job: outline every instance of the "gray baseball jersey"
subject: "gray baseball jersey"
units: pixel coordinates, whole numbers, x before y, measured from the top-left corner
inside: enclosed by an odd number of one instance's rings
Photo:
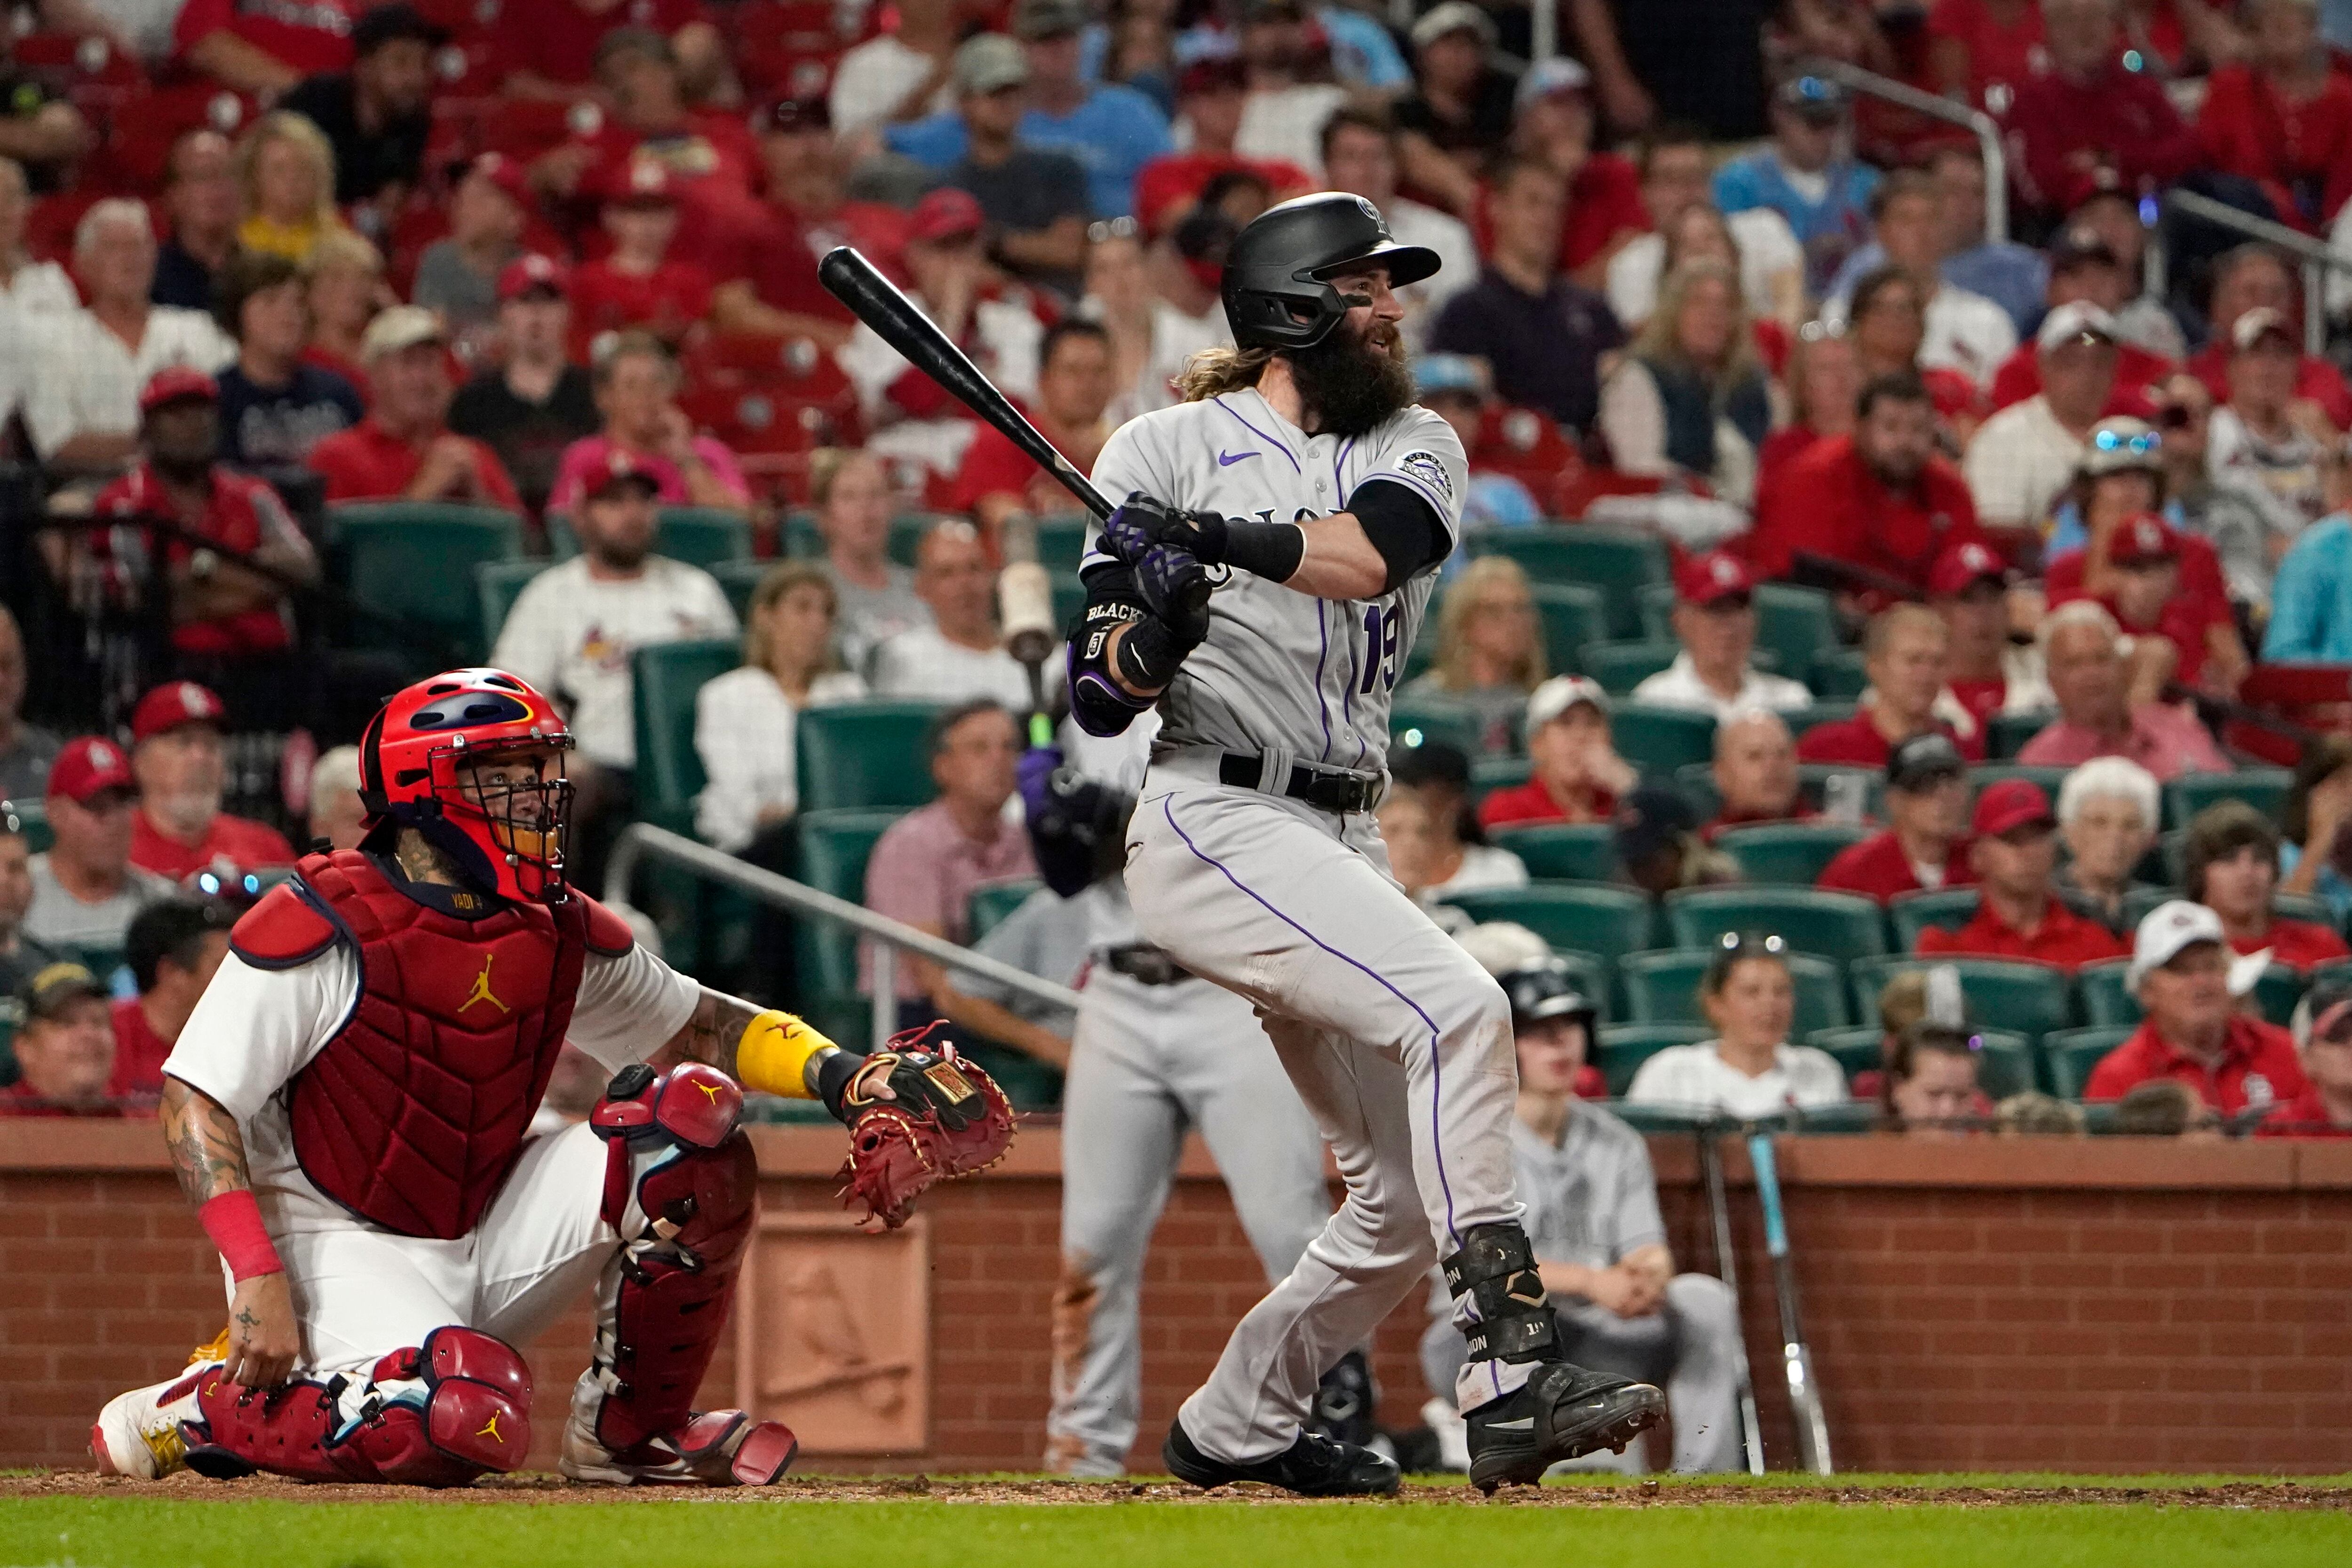
[[[1364,601],[1326,601],[1240,572],[1213,595],[1209,637],[1190,655],[1160,701],[1163,742],[1251,752],[1285,750],[1301,760],[1374,772],[1384,767],[1390,702],[1437,580],[1433,565],[1390,594]],[[1255,387],[1140,416],[1109,437],[1093,472],[1095,485],[1116,502],[1137,490],[1180,510],[1208,510],[1238,521],[1296,521],[1340,512],[1358,487],[1373,478],[1402,483],[1436,509],[1451,546],[1458,540],[1467,459],[1455,432],[1441,416],[1417,406],[1407,407],[1363,437],[1308,436],[1277,415]]]

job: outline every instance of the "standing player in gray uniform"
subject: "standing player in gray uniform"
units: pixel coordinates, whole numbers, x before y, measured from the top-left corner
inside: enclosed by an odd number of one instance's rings
[[[1114,733],[1155,703],[1164,723],[1127,838],[1127,883],[1142,934],[1185,968],[1254,1002],[1284,1067],[1335,1153],[1348,1198],[1289,1276],[1243,1319],[1208,1383],[1184,1403],[1162,1448],[1172,1472],[1203,1487],[1247,1478],[1317,1495],[1392,1490],[1399,1478],[1391,1460],[1303,1429],[1318,1378],[1441,1264],[1468,1347],[1454,1401],[1466,1419],[1474,1483],[1533,1482],[1556,1460],[1624,1444],[1664,1415],[1658,1389],[1567,1363],[1519,1215],[1509,1143],[1517,1079],[1507,1004],[1498,985],[1399,889],[1370,813],[1383,787],[1390,698],[1458,528],[1466,457],[1444,419],[1413,405],[1394,290],[1436,270],[1433,252],[1396,244],[1370,203],[1328,192],[1279,205],[1248,225],[1231,247],[1221,292],[1238,348],[1195,356],[1182,381],[1188,402],[1130,421],[1105,447],[1092,478],[1105,494],[1124,499],[1083,568],[1088,595],[1071,662],[1072,713],[1090,733]]]

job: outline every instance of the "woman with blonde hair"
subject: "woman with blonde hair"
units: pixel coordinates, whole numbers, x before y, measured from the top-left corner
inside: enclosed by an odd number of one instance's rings
[[[1442,698],[1467,704],[1480,715],[1481,750],[1490,755],[1516,750],[1514,729],[1524,712],[1528,694],[1549,675],[1540,618],[1525,571],[1507,556],[1485,556],[1469,563],[1445,589],[1438,612],[1436,666],[1406,685],[1408,695]]]
[[[810,495],[816,510],[815,525],[825,544],[821,564],[835,590],[839,608],[837,643],[848,668],[862,671],[874,647],[899,633],[933,625],[931,609],[915,594],[913,570],[888,558],[887,547],[896,495],[884,460],[868,450],[828,447],[813,455]]]
[[[331,144],[310,121],[298,113],[280,111],[261,116],[239,141],[234,153],[236,174],[247,215],[238,228],[238,243],[246,250],[280,255],[299,265],[306,263],[323,237],[346,229],[334,205],[335,161]]]
[[[1622,472],[1705,482],[1718,498],[1744,506],[1753,500],[1758,451],[1779,419],[1773,388],[1759,362],[1735,268],[1719,258],[1702,257],[1685,261],[1665,277],[1656,308],[1601,392],[1597,427],[1609,445],[1613,466]]]
[[[312,327],[310,343],[303,354],[303,362],[341,374],[368,399],[370,383],[360,351],[366,327],[387,300],[383,255],[366,238],[341,226],[321,236],[303,264]]]

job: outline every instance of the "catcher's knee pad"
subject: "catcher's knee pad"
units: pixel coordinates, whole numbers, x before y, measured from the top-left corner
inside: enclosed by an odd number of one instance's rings
[[[1467,1297],[1475,1317],[1464,1327],[1470,1361],[1542,1362],[1560,1359],[1556,1321],[1523,1227],[1514,1222],[1500,1222],[1476,1226],[1463,1237],[1461,1249],[1440,1261],[1447,1290],[1458,1300]]]
[[[707,1066],[688,1065],[658,1078],[640,1066],[616,1076],[591,1121],[609,1142],[604,1217],[623,1234],[615,1266],[605,1274],[606,1300],[591,1373],[606,1391],[595,1418],[595,1436],[615,1452],[683,1425],[721,1333],[753,1218],[757,1170],[749,1138],[737,1128],[742,1095],[732,1080]],[[633,1226],[629,1216],[631,1196],[643,1218]]]

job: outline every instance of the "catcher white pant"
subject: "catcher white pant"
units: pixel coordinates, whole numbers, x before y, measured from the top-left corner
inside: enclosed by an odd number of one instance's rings
[[[1322,1372],[1374,1329],[1476,1225],[1519,1221],[1508,1132],[1517,1090],[1507,1003],[1497,984],[1400,889],[1370,815],[1331,816],[1293,800],[1216,784],[1214,752],[1181,751],[1154,761],[1129,829],[1127,886],[1142,932],[1189,969],[1255,1002],[1278,1057],[1333,1152],[1348,1189],[1346,1200],[1287,1278],[1242,1320],[1208,1383],[1183,1405],[1184,1427],[1202,1452],[1234,1463],[1272,1457],[1295,1443]],[[1454,1388],[1464,1410],[1517,1390],[1532,1368],[1496,1361],[1466,1367]]]
[[[1076,1475],[1119,1475],[1138,1433],[1140,1391],[1139,1287],[1145,1250],[1167,1196],[1188,1126],[1202,1132],[1270,1284],[1287,1275],[1331,1213],[1318,1136],[1246,1000],[1197,978],[1152,986],[1097,963],[1084,986],[1064,1101],[1063,1275],[1055,1298],[1053,1405],[1047,1420],[1049,1466]]]

